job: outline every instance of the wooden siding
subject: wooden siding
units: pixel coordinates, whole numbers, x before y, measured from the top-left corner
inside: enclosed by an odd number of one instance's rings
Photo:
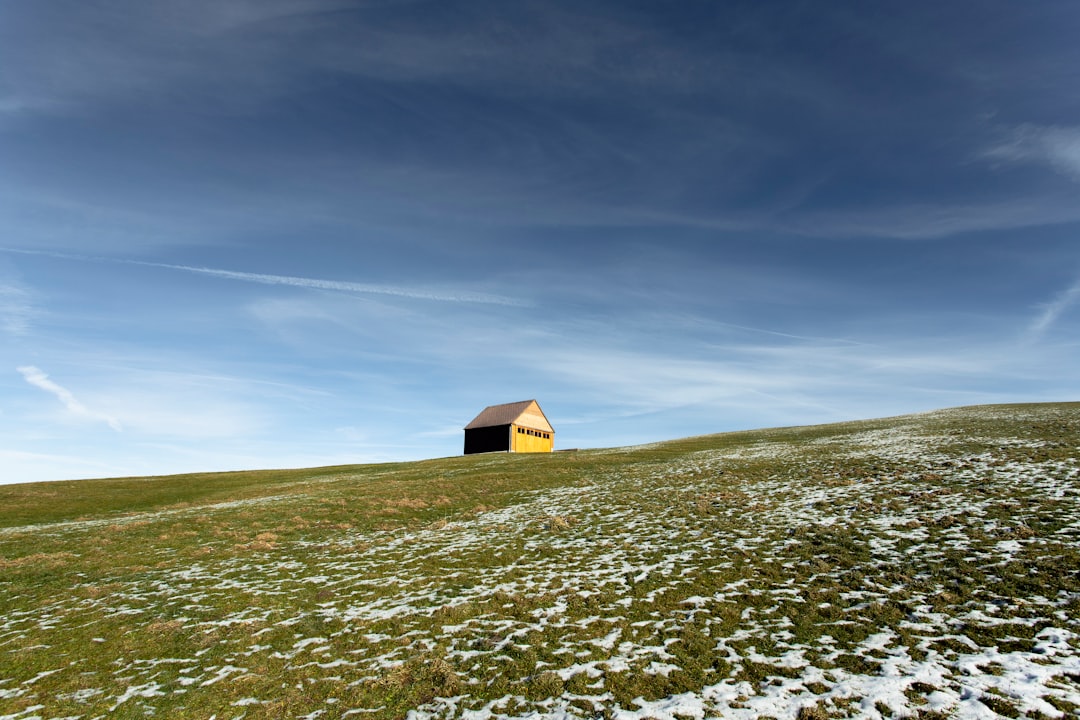
[[[511,442],[512,452],[523,453],[553,452],[553,433],[514,425],[511,429]]]
[[[537,402],[534,399],[518,416],[513,423],[516,425],[541,431],[546,432],[550,434],[554,432],[551,426],[541,410]]]

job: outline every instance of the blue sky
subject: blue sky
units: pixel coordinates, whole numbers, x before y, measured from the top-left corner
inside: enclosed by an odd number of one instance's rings
[[[537,398],[555,427],[557,447],[614,446],[737,429],[885,416],[965,403],[1080,400],[1080,7],[1071,2],[528,2],[286,0],[11,0],[0,3],[0,482],[419,459],[460,454],[464,425],[487,404]]]

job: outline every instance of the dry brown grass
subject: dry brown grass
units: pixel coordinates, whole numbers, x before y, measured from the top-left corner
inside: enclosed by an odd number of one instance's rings
[[[437,697],[450,697],[458,694],[462,686],[461,680],[453,666],[442,657],[427,654],[394,666],[373,684],[376,688],[389,694],[407,693],[415,698],[414,702],[422,703],[428,702]]]
[[[797,720],[828,720],[829,714],[822,705],[819,703],[814,705],[801,707],[798,712]]]
[[[58,552],[56,553],[38,553],[16,558],[6,558],[0,557],[0,569],[12,569],[32,567],[40,567],[55,568],[64,566],[70,561],[75,560],[78,556],[70,552]]]
[[[1036,534],[1033,529],[1023,523],[1021,523],[1011,529],[1010,536],[1014,538],[1024,539],[1033,537]]]
[[[405,497],[399,499],[387,501],[386,506],[394,508],[424,509],[430,506],[424,499]]]
[[[182,621],[176,619],[167,621],[155,621],[146,626],[146,632],[156,635],[168,635],[173,634],[181,630],[184,626]]]
[[[124,585],[117,583],[99,585],[88,585],[80,588],[81,592],[87,597],[91,599],[96,599],[122,589]]]
[[[263,532],[256,535],[255,539],[247,543],[242,543],[235,546],[237,550],[245,550],[266,551],[276,549],[279,537],[276,533],[270,532]]]
[[[107,526],[106,531],[114,533],[122,533],[143,528],[151,524],[149,520],[140,520],[138,521],[134,521],[122,523],[117,523]]]
[[[565,516],[551,515],[542,519],[542,523],[545,529],[556,532],[570,529],[577,522],[575,518],[571,516]]]

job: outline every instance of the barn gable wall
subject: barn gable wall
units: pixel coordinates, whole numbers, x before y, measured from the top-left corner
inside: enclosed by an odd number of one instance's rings
[[[555,432],[544,415],[536,401],[531,401],[529,404],[514,421],[516,425],[534,429],[550,433]]]

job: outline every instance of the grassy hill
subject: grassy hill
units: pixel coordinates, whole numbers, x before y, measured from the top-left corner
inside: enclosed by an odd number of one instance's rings
[[[568,718],[1079,717],[1080,713],[1080,403],[962,408],[901,418],[709,436],[638,447],[536,456],[484,455],[402,464],[0,486],[0,718],[120,717],[221,718]]]

